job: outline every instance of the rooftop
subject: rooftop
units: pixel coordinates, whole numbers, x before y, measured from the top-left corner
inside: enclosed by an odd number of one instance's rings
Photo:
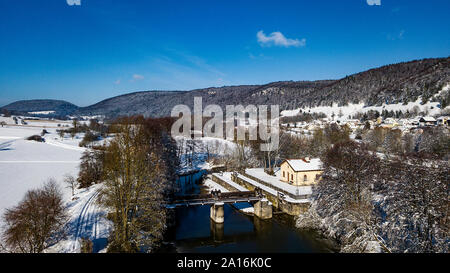
[[[315,158],[311,159],[289,159],[285,160],[292,168],[294,171],[298,172],[303,171],[307,171],[322,170],[322,163],[320,159],[318,158]]]
[[[437,120],[432,117],[423,117],[422,119],[427,122],[434,122]]]

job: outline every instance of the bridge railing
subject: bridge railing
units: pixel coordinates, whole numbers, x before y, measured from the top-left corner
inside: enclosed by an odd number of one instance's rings
[[[189,195],[177,196],[171,199],[168,203],[175,204],[180,203],[205,202],[218,201],[216,202],[225,201],[239,200],[248,199],[258,199],[262,197],[258,192],[252,191],[245,191],[241,192],[218,192],[211,194],[205,194]]]

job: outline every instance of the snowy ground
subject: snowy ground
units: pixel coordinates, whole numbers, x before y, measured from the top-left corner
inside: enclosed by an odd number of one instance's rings
[[[80,134],[73,139],[67,135],[63,140],[56,134],[57,124],[64,122],[44,121],[37,121],[27,126],[18,126],[13,124],[12,118],[0,117],[0,121],[6,121],[8,125],[0,128],[0,215],[4,213],[5,209],[17,205],[28,190],[38,188],[51,178],[55,179],[60,186],[71,217],[68,227],[68,235],[67,240],[53,247],[48,251],[55,252],[79,252],[79,239],[86,236],[94,241],[94,251],[99,251],[106,246],[106,240],[110,224],[103,218],[106,212],[96,204],[98,185],[86,190],[77,190],[76,199],[72,200],[71,191],[63,182],[64,175],[69,174],[77,178],[79,169],[80,158],[85,148],[79,147],[79,143],[84,135]],[[25,138],[34,135],[39,135],[45,128],[50,134],[45,135],[46,143],[25,140]],[[0,220],[0,227],[4,224]]]
[[[12,127],[10,128],[0,128],[0,214],[3,214],[6,208],[16,205],[23,197],[28,190],[37,188],[44,184],[48,179],[53,178],[59,183],[66,199],[70,199],[70,190],[63,185],[63,175],[69,174],[75,177],[77,176],[82,149],[74,146],[69,147],[65,147],[32,141],[28,141],[23,138],[40,132],[43,129],[18,128]]]

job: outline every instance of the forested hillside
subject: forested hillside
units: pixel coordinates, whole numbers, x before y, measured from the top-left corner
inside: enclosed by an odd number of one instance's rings
[[[426,59],[389,65],[352,75],[339,80],[307,81],[291,81],[275,82],[263,85],[250,85],[215,87],[186,91],[146,91],[127,94],[107,99],[93,105],[79,108],[74,105],[63,101],[43,100],[19,101],[8,105],[2,108],[12,111],[23,112],[55,110],[58,115],[72,114],[82,116],[103,115],[110,117],[141,114],[155,117],[168,116],[174,105],[185,104],[191,107],[193,106],[194,97],[202,97],[204,105],[209,104],[217,104],[223,107],[227,105],[248,104],[263,105],[276,104],[280,105],[280,110],[285,110],[318,106],[328,106],[333,104],[344,105],[351,103],[364,103],[368,106],[398,103],[407,103],[411,101],[416,101],[420,96],[424,103],[429,100],[437,100],[445,107],[450,102],[449,93],[436,95],[444,86],[450,82],[450,58]]]

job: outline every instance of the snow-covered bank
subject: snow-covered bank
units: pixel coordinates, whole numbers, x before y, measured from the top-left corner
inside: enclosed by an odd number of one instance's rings
[[[69,253],[79,253],[81,245],[80,244],[82,238],[90,239],[93,243],[93,251],[94,253],[106,251],[108,240],[108,236],[112,227],[112,223],[106,219],[107,213],[107,209],[103,207],[97,202],[103,184],[96,184],[87,189],[82,189],[78,191],[72,200],[67,203],[68,212],[71,216],[67,226],[67,233],[68,235],[66,239],[49,248],[46,252]]]
[[[339,238],[344,237],[349,238],[357,234],[358,231],[356,229],[350,232],[344,234],[339,225],[336,225],[336,220],[339,219],[339,215],[332,218],[322,218],[317,214],[316,209],[316,204],[313,202],[309,210],[302,214],[297,217],[295,226],[300,229],[307,229],[314,230],[318,232],[328,240],[334,244],[336,248],[340,248],[342,252],[356,252],[352,246],[343,246],[340,242]],[[368,238],[363,236],[354,241],[355,245],[361,244],[365,244],[365,249],[364,253],[382,253],[382,248],[380,244],[373,238]],[[340,224],[344,225],[345,220],[344,218]]]

